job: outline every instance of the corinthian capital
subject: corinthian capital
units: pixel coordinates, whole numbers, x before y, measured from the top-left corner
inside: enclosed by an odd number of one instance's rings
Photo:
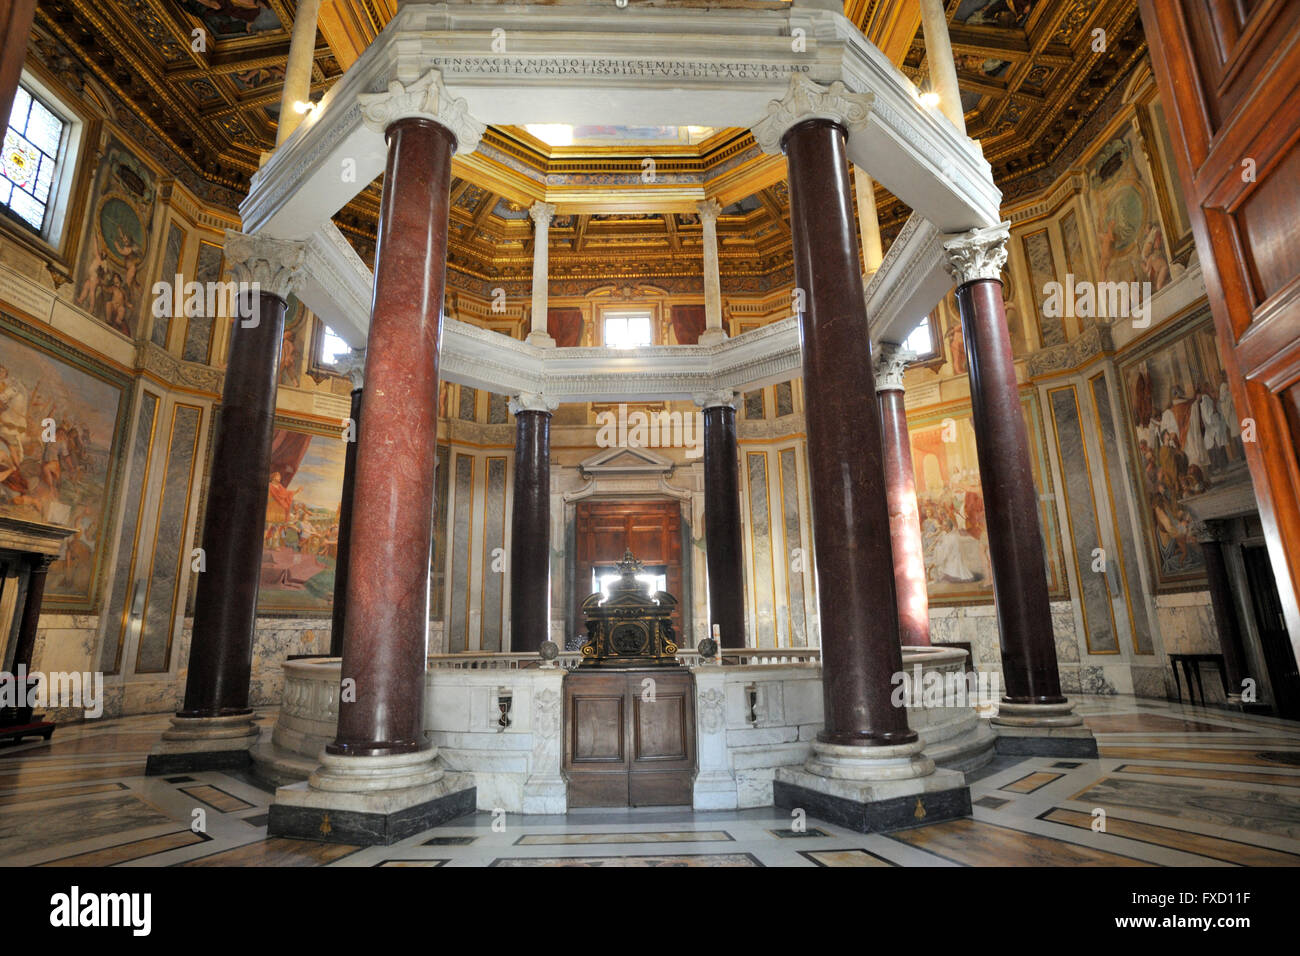
[[[893,390],[904,391],[903,374],[908,364],[916,359],[916,354],[896,344],[882,342],[876,348],[874,358],[874,368],[876,391]]]
[[[224,257],[231,272],[232,280],[240,284],[257,285],[260,291],[270,293],[286,300],[294,290],[305,254],[305,242],[277,239],[227,230],[225,234]]]
[[[521,392],[519,395],[509,400],[508,405],[511,414],[518,416],[521,412],[530,411],[552,413],[558,406],[558,400],[540,393]]]
[[[451,95],[444,86],[440,71],[430,70],[412,84],[404,85],[396,79],[390,82],[386,92],[359,95],[358,100],[364,121],[370,128],[383,132],[396,121],[405,118],[423,118],[433,120],[451,131],[456,141],[456,152],[470,153],[477,147],[486,127],[468,114],[466,100]]]
[[[979,279],[1000,279],[1002,270],[1006,262],[1010,223],[1004,222],[997,225],[973,230],[950,237],[942,244],[947,257],[947,269],[959,285]]]
[[[697,202],[697,209],[702,221],[716,221],[721,212],[721,204],[715,199],[708,199]]]
[[[813,118],[829,119],[851,130],[863,128],[870,117],[874,102],[874,95],[870,93],[852,93],[839,80],[827,87],[816,83],[803,74],[797,74],[791,78],[789,89],[784,99],[769,101],[767,115],[752,127],[753,134],[764,152],[778,155],[781,151],[780,142],[785,132],[798,123]]]
[[[548,203],[540,201],[536,201],[529,208],[529,215],[539,227],[549,226],[556,213],[556,205],[552,203]]]
[[[737,396],[733,390],[724,388],[692,395],[695,404],[705,409],[722,406],[735,408]]]

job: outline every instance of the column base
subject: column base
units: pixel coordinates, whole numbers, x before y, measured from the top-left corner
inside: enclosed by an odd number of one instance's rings
[[[720,344],[728,340],[729,337],[726,331],[720,328],[714,329],[707,329],[701,333],[696,344],[703,346],[710,346]]]
[[[269,812],[268,835],[338,843],[388,845],[476,810],[476,789],[471,775],[446,772],[436,765],[437,749],[431,748],[413,753],[372,757],[346,757],[321,753],[320,765],[307,781],[278,788]]]
[[[773,787],[774,806],[790,809],[803,808],[808,814],[833,824],[864,833],[901,829],[971,815],[970,791],[961,772],[935,769],[934,762],[922,754],[923,740],[907,744],[881,747],[857,747],[814,743],[812,755],[803,768],[780,767],[775,772]]]
[[[1072,713],[1074,704],[1068,701],[1058,704],[1020,704],[1000,702],[998,715],[990,721],[997,735],[996,751],[998,755],[1026,756],[1098,758],[1098,753],[1095,735],[1084,725],[1083,718]]]
[[[567,782],[561,777],[530,777],[524,783],[521,812],[526,815],[531,814],[560,815],[567,813]]]
[[[172,727],[164,733],[147,758],[145,775],[155,775],[213,770],[241,769],[251,764],[250,750],[258,742],[261,731],[251,713],[217,717],[183,717],[178,715],[171,718]]]
[[[556,340],[546,332],[534,331],[529,333],[525,340],[528,344],[542,348],[557,348]]]

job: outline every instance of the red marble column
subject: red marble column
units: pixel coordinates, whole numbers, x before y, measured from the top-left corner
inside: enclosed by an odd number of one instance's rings
[[[964,335],[972,397],[972,413],[983,494],[1003,666],[1004,701],[1015,704],[1063,704],[1049,603],[1038,494],[1033,479],[1028,437],[1005,316],[1001,280],[976,278],[960,283],[956,292]]]
[[[336,551],[335,579],[331,637],[329,653],[332,657],[341,656],[347,612],[347,589],[350,567],[350,545],[353,498],[363,392],[360,386],[351,391],[350,419],[353,424],[352,440],[346,445]]]
[[[401,118],[387,127],[388,156],[380,214],[373,303],[365,366],[366,398],[359,427],[342,658],[342,687],[337,737],[325,750],[338,756],[393,755],[424,749],[423,704],[428,637],[430,561],[434,516],[438,368],[445,276],[451,159],[457,141],[447,128],[427,118]]]
[[[202,542],[206,567],[199,574],[185,694],[179,717],[204,718],[249,714],[249,685],[264,534],[280,352],[286,308],[286,300],[268,291],[244,292],[239,298],[239,315],[256,317],[256,321],[234,319],[211,468]]]
[[[522,407],[516,403],[516,438],[510,561],[511,650],[515,652],[536,652],[544,641],[549,641],[551,597],[550,574],[550,434],[551,412],[545,409]]]
[[[9,117],[24,63],[28,44],[32,31],[36,0],[0,0],[0,129],[4,126]]]
[[[820,742],[837,745],[897,745],[917,741],[917,734],[908,727],[906,709],[891,705],[892,677],[902,669],[879,411],[869,351],[869,339],[843,127],[827,119],[810,119],[789,128],[780,141],[788,160],[795,277],[805,307],[800,316],[815,557],[818,575],[825,723]]]
[[[740,495],[737,436],[734,397],[728,394],[727,401],[709,405],[704,410],[704,455],[705,534],[711,638],[714,624],[719,628],[719,645],[723,648],[742,648],[746,646],[744,599],[744,557],[741,534]]]
[[[907,353],[900,353],[897,347],[881,344],[877,358],[876,386],[883,432],[883,450],[901,646],[930,646],[928,595],[921,530],[902,382],[902,373]]]

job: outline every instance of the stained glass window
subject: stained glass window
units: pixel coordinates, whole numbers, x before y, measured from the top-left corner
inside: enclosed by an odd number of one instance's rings
[[[59,154],[67,124],[21,84],[17,89],[0,156],[0,204],[6,207],[23,222],[39,232],[44,228],[57,168]]]

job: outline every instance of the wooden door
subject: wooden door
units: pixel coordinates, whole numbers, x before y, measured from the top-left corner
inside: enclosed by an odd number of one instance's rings
[[[1254,440],[1244,443],[1293,654],[1300,659],[1300,415],[1300,244],[1294,236],[1300,217],[1300,1],[1283,0],[1140,0],[1141,15],[1157,80],[1169,118],[1176,157],[1217,330],[1218,343],[1239,418],[1253,420]]]
[[[570,598],[575,608],[591,593],[593,567],[618,565],[626,549],[631,549],[636,558],[648,567],[663,567],[666,578],[666,590],[679,601],[672,615],[673,628],[680,635],[684,634],[683,609],[690,597],[683,593],[682,541],[680,504],[673,501],[640,501],[622,502],[579,502],[575,511],[576,530],[575,578]],[[580,633],[583,624],[579,619],[576,623]]]
[[[696,755],[693,675],[683,667],[606,672],[580,670],[564,677],[564,750],[563,765],[568,784],[569,807],[688,806],[692,803]]]

